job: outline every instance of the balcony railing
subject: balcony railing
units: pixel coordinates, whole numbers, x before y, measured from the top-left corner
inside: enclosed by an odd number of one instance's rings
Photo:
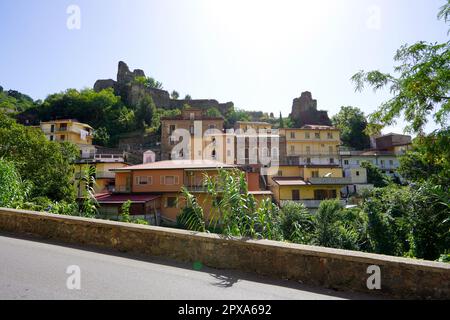
[[[313,178],[309,178],[309,182],[312,184],[320,185],[337,184],[351,184],[351,178],[349,177],[315,177]]]
[[[282,200],[280,203],[281,207],[285,206],[287,203],[291,202],[304,204],[306,208],[318,208],[323,200]],[[346,201],[347,200],[339,200],[339,201],[343,207],[344,206],[347,204]]]

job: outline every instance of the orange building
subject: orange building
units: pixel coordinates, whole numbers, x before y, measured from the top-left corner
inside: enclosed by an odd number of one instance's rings
[[[104,196],[98,199],[103,211],[114,215],[119,213],[121,204],[130,199],[134,205],[131,209],[131,214],[145,217],[150,216],[155,216],[157,221],[161,219],[170,223],[174,223],[183,206],[183,199],[180,197],[182,186],[195,195],[207,216],[210,212],[211,206],[207,192],[203,186],[204,176],[217,176],[219,169],[232,170],[237,166],[210,160],[170,160],[112,169],[115,173],[115,194]],[[247,178],[249,182],[249,191],[258,200],[271,196],[271,191],[259,191],[259,178],[247,172]]]

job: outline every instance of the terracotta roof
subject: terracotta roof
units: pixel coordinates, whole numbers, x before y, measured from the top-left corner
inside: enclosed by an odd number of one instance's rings
[[[289,186],[306,185],[311,184],[305,181],[304,181],[302,177],[275,177],[271,179],[277,184],[281,186]]]
[[[305,125],[300,128],[281,128],[284,130],[334,130],[338,131],[339,129],[335,127],[331,126],[321,125]]]
[[[144,203],[160,198],[160,195],[146,194],[99,194],[101,195],[96,195],[96,198],[99,203],[108,203],[113,204],[115,203],[120,204],[125,202],[129,200],[133,203]]]
[[[147,170],[170,169],[207,169],[230,168],[235,168],[235,165],[231,165],[216,161],[210,160],[169,160],[165,161],[160,161],[156,162],[137,165],[125,167],[112,169],[109,171],[119,171],[142,170]]]

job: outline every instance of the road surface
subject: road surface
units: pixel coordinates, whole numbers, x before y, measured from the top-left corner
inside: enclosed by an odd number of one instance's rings
[[[366,299],[371,297],[365,295],[340,293],[335,291],[308,287],[292,281],[273,280],[235,271],[227,271],[167,261],[160,259],[136,257],[107,250],[99,251],[95,249],[70,246],[55,242],[38,241],[33,239],[0,234],[0,299],[189,299],[212,299],[216,300],[227,299],[237,300],[254,299],[306,299],[310,300],[323,299]],[[79,266],[80,278],[76,269],[69,269],[70,273],[66,273],[69,266]],[[69,285],[70,289],[66,285],[70,277]],[[75,289],[79,283],[80,289]]]

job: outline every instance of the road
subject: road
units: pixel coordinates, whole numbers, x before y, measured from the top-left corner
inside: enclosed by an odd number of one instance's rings
[[[0,234],[0,299],[155,299],[200,299],[211,299],[215,300],[230,299],[234,300],[257,299],[269,300],[284,299],[320,300],[325,299],[366,299],[370,297],[364,295],[340,293],[330,290],[308,287],[292,281],[273,280],[235,271],[226,271],[202,267],[195,271],[193,265],[173,262],[160,259],[136,257],[107,250],[101,251],[51,242]],[[68,266],[78,266],[80,271],[79,283],[75,280],[76,273],[66,273]],[[80,284],[80,289],[68,289],[66,280],[70,277],[72,285]]]

